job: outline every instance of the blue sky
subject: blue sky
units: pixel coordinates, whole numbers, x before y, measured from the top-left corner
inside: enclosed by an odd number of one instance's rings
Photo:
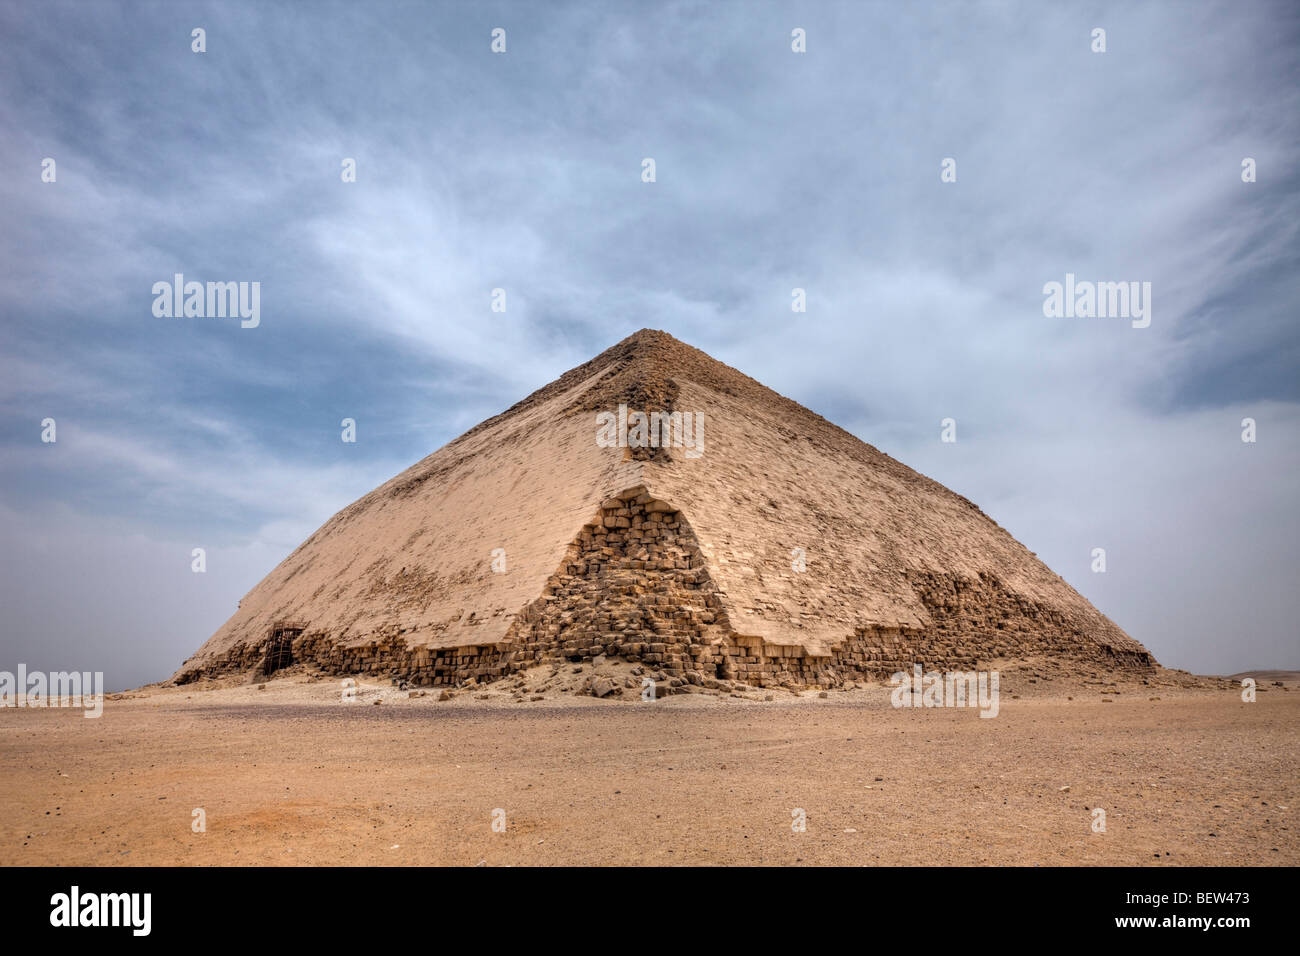
[[[789,396],[973,500],[1168,665],[1204,672],[1299,666],[1300,342],[1299,9],[1293,4],[778,4],[0,3],[0,562],[0,668],[103,669],[113,687],[164,678],[232,612],[239,597],[335,511],[475,424],[641,327],[662,328]],[[179,271],[191,279],[260,281],[262,323],[154,317],[152,286]],[[1043,285],[1070,272],[1086,280],[1152,282],[1152,323],[1043,316]],[[357,444],[338,440],[342,417],[357,419]],[[207,574],[190,573],[191,548],[207,549]],[[807,288],[808,312],[791,313],[791,288]],[[944,417],[959,422],[955,445],[938,441]],[[1092,548],[1107,548],[1107,573],[1091,573]],[[39,441],[44,417],[58,421],[58,442]],[[957,159],[957,182],[939,181],[943,158]],[[807,53],[790,51],[793,28],[807,30]],[[1259,423],[1254,445],[1239,440],[1246,416]],[[490,52],[494,27],[506,29],[507,53]],[[357,182],[340,181],[343,158],[356,158]],[[641,182],[642,158],[656,159],[657,182]],[[1256,160],[1257,182],[1241,182],[1242,158]],[[507,290],[507,313],[489,310],[496,287]],[[1093,28],[1106,29],[1107,52],[1091,52]],[[57,182],[41,182],[43,158],[56,159]],[[191,52],[193,28],[206,29],[206,53]]]

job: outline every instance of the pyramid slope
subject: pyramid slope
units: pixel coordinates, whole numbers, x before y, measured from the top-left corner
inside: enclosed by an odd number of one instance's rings
[[[350,670],[386,669],[446,677],[448,667],[411,665],[411,659],[455,660],[460,675],[472,648],[500,648],[491,667],[504,671],[555,593],[579,538],[603,533],[601,503],[629,491],[672,523],[673,554],[697,574],[720,623],[713,638],[765,648],[757,656],[792,654],[835,660],[852,636],[863,632],[918,635],[917,653],[966,661],[1022,651],[1075,654],[1132,666],[1149,666],[1150,655],[969,501],[917,473],[797,404],[663,332],[642,330],[458,438],[335,515],[250,592],[236,612],[178,672],[178,679],[246,665],[260,657],[276,624],[290,623],[297,653]],[[634,410],[703,413],[703,454],[693,458],[678,449],[601,448],[596,439],[595,413],[614,410],[621,401]],[[601,574],[635,570],[638,529],[633,541],[601,538]],[[797,547],[806,553],[806,572],[794,572],[790,553]],[[505,550],[505,574],[490,567],[495,548]],[[559,612],[551,630],[576,627]],[[651,529],[649,513],[638,512],[637,528]],[[638,601],[656,603],[644,584]],[[607,587],[612,579],[600,576],[589,587]]]

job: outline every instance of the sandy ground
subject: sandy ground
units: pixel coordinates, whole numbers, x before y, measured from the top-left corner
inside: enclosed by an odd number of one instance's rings
[[[109,699],[99,720],[68,709],[0,709],[0,844],[3,864],[437,864],[460,865],[653,864],[950,864],[1295,865],[1300,862],[1295,815],[1300,765],[1300,685],[1290,673],[1280,687],[1261,679],[1258,700],[1247,705],[1226,681],[1062,684],[1020,675],[1003,679],[999,717],[982,720],[973,709],[893,709],[884,684],[827,693],[680,694],[649,703],[558,694],[549,668],[518,688],[504,682],[443,701],[363,680],[354,703],[343,703],[337,680],[298,675],[268,682],[150,688]],[[1106,833],[1093,832],[1094,807],[1106,811]],[[194,809],[204,810],[207,832],[193,832]],[[796,808],[805,811],[806,831],[792,829]],[[504,811],[504,833],[492,829],[496,810]]]

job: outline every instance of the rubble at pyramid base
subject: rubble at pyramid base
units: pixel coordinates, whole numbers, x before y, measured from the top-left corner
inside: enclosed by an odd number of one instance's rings
[[[500,643],[433,648],[396,633],[361,642],[343,642],[302,622],[277,624],[263,641],[238,644],[177,675],[178,684],[234,673],[264,676],[298,664],[330,674],[384,677],[413,686],[454,687],[493,681],[532,667],[613,658],[643,665],[660,683],[657,694],[704,689],[724,691],[745,687],[834,688],[856,681],[884,679],[919,664],[928,670],[974,670],[993,662],[1031,658],[1147,674],[1157,667],[1150,654],[1096,642],[1055,611],[1011,592],[992,576],[969,579],[931,572],[904,572],[929,612],[924,626],[885,622],[858,627],[830,647],[814,649],[797,641],[776,642],[735,632],[687,516],[639,486],[605,501],[573,542],[540,597],[521,610]],[[613,688],[612,696],[622,696],[626,688]]]

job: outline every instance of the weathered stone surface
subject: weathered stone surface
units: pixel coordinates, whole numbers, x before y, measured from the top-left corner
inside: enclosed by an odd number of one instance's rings
[[[244,598],[238,611],[174,676],[179,683],[230,670],[263,675],[287,667],[384,676],[410,687],[479,686],[544,661],[581,663],[606,654],[647,665],[663,694],[672,682],[700,690],[724,681],[762,687],[825,688],[913,667],[971,669],[1003,658],[1051,657],[1137,671],[1154,666],[1150,655],[973,505],[790,401],[662,333],[640,332],[468,433],[334,516]],[[624,404],[636,410],[703,413],[703,453],[693,459],[678,448],[600,447],[595,440],[595,414]],[[492,570],[496,548],[506,554],[505,571]]]

